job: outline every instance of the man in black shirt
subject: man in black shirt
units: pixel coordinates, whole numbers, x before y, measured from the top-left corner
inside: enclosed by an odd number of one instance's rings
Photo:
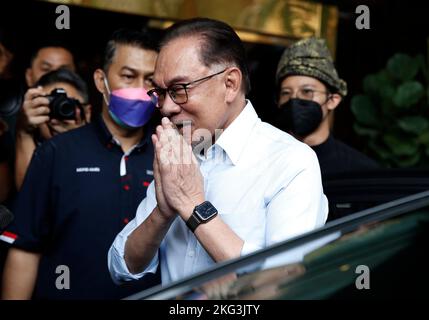
[[[28,299],[32,297],[39,299],[119,299],[158,283],[157,276],[145,277],[139,284],[123,288],[115,286],[110,277],[106,262],[106,254],[117,233],[133,218],[152,178],[153,148],[150,140],[151,128],[148,124],[155,107],[145,92],[151,88],[157,49],[147,35],[136,31],[118,30],[107,44],[103,69],[97,69],[94,74],[95,85],[103,96],[102,114],[87,125],[53,137],[36,149],[25,178],[14,209],[15,219],[5,232],[0,235],[0,239],[12,245],[4,269],[2,296],[6,299]]]
[[[278,88],[278,104],[279,112],[276,125],[313,148],[318,157],[323,178],[330,176],[356,171],[367,171],[378,168],[377,163],[356,150],[335,139],[330,132],[330,119],[335,109],[347,93],[347,84],[339,78],[331,56],[324,40],[314,38],[310,38],[297,42],[286,49],[282,56],[277,68],[276,81]]]

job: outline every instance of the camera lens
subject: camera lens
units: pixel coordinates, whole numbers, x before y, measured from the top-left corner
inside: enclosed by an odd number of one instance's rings
[[[51,110],[50,116],[55,119],[62,120],[71,120],[75,119],[75,108],[81,106],[78,100],[72,98],[68,98],[66,93],[64,89],[58,88],[59,89],[54,89],[49,97],[50,102],[49,106]]]
[[[59,105],[58,110],[59,115],[63,118],[66,119],[74,118],[75,114],[75,109],[76,105],[71,101],[67,100],[66,101],[62,101]]]

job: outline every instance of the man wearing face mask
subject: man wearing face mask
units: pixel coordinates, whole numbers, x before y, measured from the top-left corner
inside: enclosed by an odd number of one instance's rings
[[[95,85],[103,97],[102,113],[92,119],[90,124],[53,137],[37,148],[31,161],[14,209],[15,219],[0,239],[12,245],[4,268],[2,296],[6,299],[119,299],[158,283],[159,275],[149,275],[137,283],[119,287],[112,282],[106,264],[106,254],[115,236],[134,216],[138,205],[145,196],[152,177],[153,151],[149,121],[155,108],[146,92],[152,87],[152,80],[157,54],[157,47],[149,35],[142,32],[121,29],[114,33],[106,46],[103,68],[94,72]]]
[[[323,39],[309,38],[297,42],[286,49],[283,54],[278,65],[276,76],[276,84],[278,88],[278,112],[276,124],[279,128],[291,134],[313,148],[317,155],[320,164],[321,172],[324,177],[356,171],[366,171],[378,168],[377,163],[356,150],[335,139],[330,132],[330,120],[334,111],[347,93],[347,85],[338,75],[331,56],[324,40]]]

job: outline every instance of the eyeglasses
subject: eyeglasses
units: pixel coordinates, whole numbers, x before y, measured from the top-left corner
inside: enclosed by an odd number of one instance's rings
[[[326,94],[328,98],[329,97],[331,93],[327,91],[322,91],[316,90],[309,88],[299,88],[297,92],[296,93],[296,98],[302,99],[305,100],[309,100],[313,101],[313,100],[315,93],[317,93]],[[293,93],[291,90],[287,89],[285,90],[281,90],[279,98],[280,103],[284,103],[288,101],[292,98],[293,98]]]
[[[167,87],[168,88],[155,88],[147,92],[151,99],[153,103],[155,103],[158,107],[162,106],[164,102],[166,97],[167,92],[173,102],[179,105],[184,104],[188,101],[188,90],[190,85],[200,84],[204,81],[208,80],[217,75],[224,73],[228,68],[226,69],[208,76],[186,83],[177,83]]]

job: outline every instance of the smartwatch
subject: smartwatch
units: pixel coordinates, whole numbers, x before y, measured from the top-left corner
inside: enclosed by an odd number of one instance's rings
[[[218,214],[217,209],[208,201],[206,201],[201,204],[196,206],[193,211],[192,215],[190,217],[186,222],[186,224],[191,231],[195,233],[195,229],[201,224],[206,223],[212,219]]]

